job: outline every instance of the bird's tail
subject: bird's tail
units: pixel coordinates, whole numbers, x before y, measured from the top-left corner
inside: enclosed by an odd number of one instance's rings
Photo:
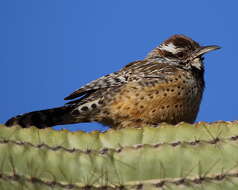
[[[22,115],[19,115],[8,120],[5,124],[7,126],[19,125],[23,127],[24,128],[32,126],[36,126],[38,128],[44,128],[51,127],[57,125],[67,124],[71,124],[79,122],[77,118],[78,117],[76,117],[72,115],[72,110],[75,108],[72,106],[62,106],[64,107],[60,107],[51,109],[37,111],[26,113]]]

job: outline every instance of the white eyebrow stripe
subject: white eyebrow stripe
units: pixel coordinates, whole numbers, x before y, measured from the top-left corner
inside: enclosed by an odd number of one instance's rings
[[[176,45],[175,47],[173,43],[170,43],[166,45],[164,44],[161,45],[160,49],[163,50],[170,52],[174,54],[175,54],[181,51],[183,48],[176,48]]]

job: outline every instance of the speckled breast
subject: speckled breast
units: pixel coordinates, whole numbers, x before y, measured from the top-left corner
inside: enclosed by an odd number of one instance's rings
[[[165,82],[161,83],[158,79],[151,80],[147,80],[136,82],[132,82],[125,85],[115,94],[113,98],[107,106],[108,113],[110,114],[110,118],[118,123],[126,121],[130,121],[146,123],[151,124],[157,124],[163,122],[174,124],[183,121],[191,123],[195,121],[199,108],[200,102],[202,97],[203,89],[198,81],[190,74],[177,74],[176,76],[172,76]]]

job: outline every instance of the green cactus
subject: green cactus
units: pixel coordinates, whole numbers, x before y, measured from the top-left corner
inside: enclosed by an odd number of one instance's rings
[[[190,124],[182,123],[175,126],[162,124],[158,127],[129,128],[114,130],[109,130],[103,133],[97,132],[87,133],[81,132],[57,131],[50,129],[39,130],[33,127],[25,129],[18,126],[9,128],[0,125],[0,190],[23,189],[40,189],[38,190],[65,189],[106,189],[138,189],[144,190],[163,189],[238,189],[238,122],[219,122],[210,124],[206,123]]]

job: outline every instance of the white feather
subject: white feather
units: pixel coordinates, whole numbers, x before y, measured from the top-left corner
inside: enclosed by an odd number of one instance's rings
[[[161,45],[160,49],[163,50],[170,52],[174,54],[175,54],[181,51],[183,48],[176,48],[176,46],[172,43],[168,43],[170,44],[165,44],[167,45],[163,44]]]

